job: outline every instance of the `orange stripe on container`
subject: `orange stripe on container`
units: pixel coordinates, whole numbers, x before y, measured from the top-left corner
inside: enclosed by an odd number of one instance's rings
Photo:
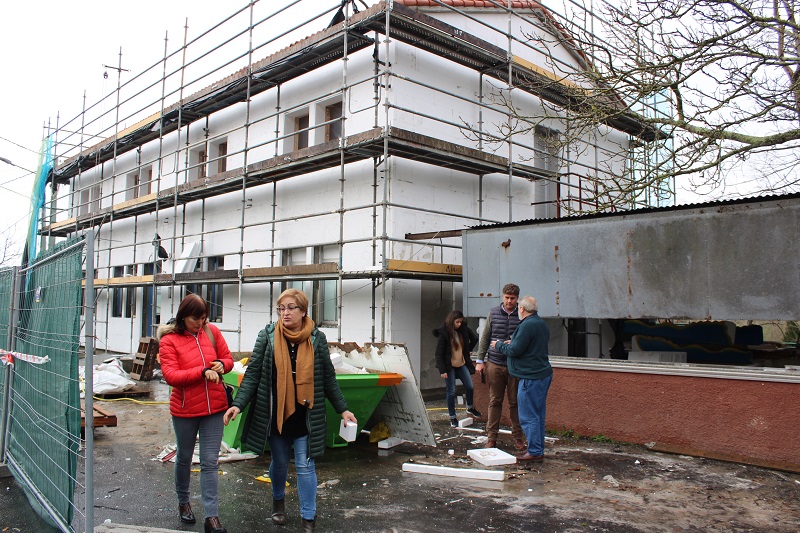
[[[377,386],[382,386],[386,387],[398,384],[402,382],[403,378],[402,374],[394,373],[380,373],[378,379]]]

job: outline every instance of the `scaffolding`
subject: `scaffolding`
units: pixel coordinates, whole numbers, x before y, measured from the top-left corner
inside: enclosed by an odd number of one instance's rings
[[[491,90],[567,106],[575,88],[560,75],[526,58],[543,57],[566,70],[576,56],[564,35],[570,28],[569,14],[518,2],[492,2],[490,20],[475,11],[440,2],[435,13],[414,9],[415,1],[379,1],[359,12],[356,3],[332,1],[324,10],[317,1],[250,2],[201,35],[189,40],[188,24],[181,45],[170,53],[167,34],[162,59],[122,82],[124,56],[120,50],[116,90],[51,132],[57,164],[49,177],[51,198],[43,209],[40,233],[46,243],[96,229],[94,287],[106,293],[105,324],[112,318],[130,318],[130,339],[150,335],[161,318],[174,315],[178,299],[172,291],[236,286],[236,324],[227,321],[241,351],[244,301],[257,293],[270,303],[286,285],[318,282],[334,283],[313,299],[315,305],[334,305],[329,323],[342,341],[344,295],[369,289],[370,342],[389,342],[387,281],[398,279],[460,283],[460,229],[471,226],[560,215],[585,210],[592,177],[600,174],[600,153],[609,151],[601,134],[586,139],[581,154],[559,153],[560,166],[554,168],[547,146],[540,140],[556,129],[539,128],[535,136],[498,135],[498,124],[514,120],[487,92]],[[459,203],[399,202],[392,191],[402,186],[398,170],[426,168],[461,177],[476,209],[467,213]],[[601,125],[625,141],[646,146],[663,137],[631,112],[619,111]],[[518,26],[560,34],[563,58],[510,30]],[[452,70],[452,78],[469,84],[470,91],[402,65],[409,58]],[[331,201],[323,207],[298,209],[296,200],[320,186]],[[400,217],[424,219],[416,231],[399,234],[390,225]],[[314,254],[298,258],[286,234],[303,234],[302,244]],[[160,309],[160,295],[170,296],[172,310]],[[109,346],[110,327],[97,344]],[[135,309],[147,315],[138,328]],[[237,257],[230,269],[221,258]],[[629,151],[619,159],[630,166]],[[165,256],[172,259],[172,269],[166,269]]]

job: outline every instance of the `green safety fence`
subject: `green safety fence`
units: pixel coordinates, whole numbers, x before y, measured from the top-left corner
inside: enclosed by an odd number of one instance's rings
[[[0,269],[0,348],[7,350],[11,350],[9,332],[11,320],[11,308],[14,278],[15,272],[13,268]],[[10,369],[4,364],[0,364],[0,463],[4,462],[5,458],[5,443],[6,413],[9,400],[7,396],[7,388],[6,383]]]
[[[69,529],[75,508],[74,499],[81,445],[81,411],[79,365],[79,348],[83,270],[84,238],[78,237],[62,243],[39,255],[29,268],[19,270],[25,277],[21,284],[24,288],[19,300],[19,319],[16,336],[14,364],[7,449],[7,460],[15,476],[25,488],[29,500],[45,519],[63,529]]]
[[[0,270],[0,348],[7,350],[11,348],[8,344],[9,336],[8,336],[11,319],[11,308],[14,278],[14,268],[4,268]]]

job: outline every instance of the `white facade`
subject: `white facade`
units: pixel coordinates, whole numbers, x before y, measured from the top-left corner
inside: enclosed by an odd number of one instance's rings
[[[162,323],[174,315],[186,290],[200,290],[216,307],[211,314],[234,352],[249,352],[259,330],[275,318],[276,296],[289,285],[304,289],[314,305],[313,316],[330,341],[406,343],[423,389],[442,386],[434,364],[432,331],[451,309],[462,307],[460,274],[447,265],[461,266],[460,237],[436,234],[482,224],[558,216],[558,204],[579,196],[580,176],[592,176],[601,165],[624,175],[629,134],[602,125],[569,153],[557,153],[558,164],[536,152],[542,141],[530,132],[503,139],[503,128],[509,121],[508,110],[492,103],[488,95],[503,90],[530,116],[542,115],[539,95],[513,88],[503,82],[398,38],[386,39],[385,32],[367,32],[376,43],[290,77],[277,85],[150,140],[103,163],[82,169],[50,204],[55,207],[42,232],[66,236],[91,225],[97,232],[96,279],[116,282],[97,293],[97,348],[129,354],[148,331],[152,284],[153,264],[160,243],[170,257],[158,264],[168,279],[155,282],[156,310]],[[546,70],[551,57],[579,69],[572,54],[556,46],[546,55],[505,36],[510,23],[514,35],[545,31],[531,23],[523,9],[518,17],[486,9],[468,13],[486,24],[440,9],[431,16],[483,43],[490,43]],[[377,131],[387,141],[379,154],[364,154],[342,140]],[[503,160],[506,167],[491,172],[465,171],[440,155],[461,157],[465,159]],[[209,290],[209,279],[179,277],[218,270],[231,275]],[[333,263],[337,272],[322,275],[298,273],[298,267]],[[408,10],[395,13],[389,3],[378,3],[371,9],[381,16],[408,17]],[[392,144],[396,130],[425,137],[420,143],[397,136],[399,149]],[[562,125],[551,119],[537,131],[557,135]],[[213,194],[203,192],[205,187],[238,182],[238,186]],[[284,177],[280,169],[305,160],[302,171]],[[554,179],[533,180],[529,170],[553,171]],[[347,159],[344,164],[319,163],[320,154]],[[262,279],[248,278],[252,269],[273,268]],[[313,37],[321,22],[302,28]],[[280,52],[279,48],[264,47],[261,56]],[[363,20],[371,12],[361,12],[349,22]],[[284,277],[273,267],[291,267]],[[214,73],[204,85],[226,75]]]

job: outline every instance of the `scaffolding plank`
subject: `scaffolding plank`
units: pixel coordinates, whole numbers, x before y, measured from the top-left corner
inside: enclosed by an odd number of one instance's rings
[[[462,275],[462,265],[452,264],[436,263],[413,261],[394,259],[388,260],[388,269],[392,271],[405,271],[431,273],[446,274],[453,274]]]

